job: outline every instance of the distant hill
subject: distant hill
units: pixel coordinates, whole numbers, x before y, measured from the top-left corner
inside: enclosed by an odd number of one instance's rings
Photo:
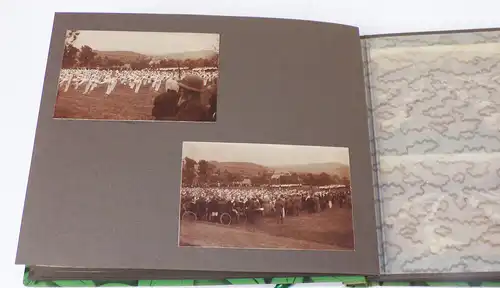
[[[198,59],[202,58],[203,59],[207,59],[212,57],[217,54],[216,53],[215,51],[211,50],[201,50],[197,51],[190,51],[179,53],[173,53],[157,56],[152,57],[155,58],[161,59],[166,58],[178,60],[194,59]]]
[[[202,59],[210,58],[216,54],[213,50],[209,50],[189,51],[180,53],[173,53],[162,55],[156,55],[152,56],[130,51],[102,51],[94,50],[100,58],[108,57],[110,59],[115,59],[120,60],[124,62],[131,62],[136,60],[140,58],[157,59],[159,60],[167,58],[177,60],[195,59],[204,58]]]
[[[115,59],[120,60],[126,62],[130,61],[134,61],[140,58],[148,58],[148,56],[144,55],[143,54],[130,51],[99,51],[95,50],[93,51],[97,53],[97,56],[103,58],[107,57],[110,59]]]
[[[294,165],[275,167],[270,167],[248,162],[224,162],[210,161],[209,163],[222,172],[226,170],[231,173],[243,173],[243,175],[249,177],[257,175],[261,173],[272,171],[277,172],[275,173],[286,172],[304,174],[308,173],[317,174],[324,172],[331,175],[337,175],[341,177],[346,177],[350,178],[349,166],[339,163],[332,162],[330,163],[318,163],[298,165]]]
[[[277,172],[289,172],[293,173],[293,172],[301,174],[304,173],[320,174],[320,173],[324,172],[331,175],[338,175],[341,177],[350,177],[349,166],[340,163],[334,162],[327,163],[316,163],[308,164],[292,165],[276,167],[271,167]]]
[[[269,170],[267,167],[253,163],[245,162],[224,162],[210,161],[209,163],[215,167],[222,172],[226,170],[231,173],[241,173],[245,176],[250,177],[255,176],[261,173],[267,172]]]

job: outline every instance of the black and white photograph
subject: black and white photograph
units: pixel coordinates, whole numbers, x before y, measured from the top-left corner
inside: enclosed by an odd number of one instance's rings
[[[205,142],[183,142],[182,151],[182,174],[180,193],[180,218],[179,246],[188,246],[218,248],[306,250],[331,250],[350,251],[354,250],[354,236],[352,216],[351,185],[349,150],[345,147],[331,147],[269,144]]]
[[[217,102],[219,71],[219,34],[194,33],[68,30],[65,36],[64,51],[58,85],[58,93],[53,118],[76,119],[109,120],[179,121],[215,122],[217,115]]]

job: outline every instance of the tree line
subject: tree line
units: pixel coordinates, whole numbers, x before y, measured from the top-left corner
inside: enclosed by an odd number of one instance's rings
[[[116,57],[100,56],[91,46],[84,45],[78,49],[73,43],[78,39],[79,31],[75,30],[69,30],[66,34],[62,65],[62,69],[80,68],[99,69],[130,69],[135,70],[186,67],[190,69],[201,67],[218,67],[218,54],[217,50],[211,58],[187,59],[183,60],[175,59],[168,59],[154,60],[153,58],[141,55],[134,58],[122,59],[125,57]]]
[[[342,177],[338,175],[331,175],[325,172],[316,174],[310,173],[289,173],[289,175],[281,176],[279,180],[273,180],[274,171],[265,171],[259,172],[255,175],[250,175],[243,170],[230,172],[226,168],[222,171],[213,164],[205,160],[196,161],[193,159],[185,157],[182,172],[182,184],[188,186],[197,185],[202,186],[206,185],[211,186],[215,186],[220,184],[224,186],[230,186],[236,182],[241,182],[245,179],[249,179],[252,186],[258,186],[274,184],[300,184],[310,186],[323,186],[335,184],[350,185],[350,179],[347,177]]]

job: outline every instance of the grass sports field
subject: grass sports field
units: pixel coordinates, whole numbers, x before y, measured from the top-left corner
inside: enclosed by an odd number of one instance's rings
[[[71,88],[65,93],[62,88],[59,91],[54,113],[54,118],[92,119],[123,120],[152,120],[151,111],[153,106],[152,101],[153,97],[160,93],[153,91],[148,87],[142,87],[137,94],[127,86],[117,85],[111,96],[105,97],[106,86],[98,87],[88,95],[83,95],[83,88],[76,91]]]
[[[260,222],[256,224],[228,225],[216,224],[199,221],[195,222],[181,221],[180,238],[181,245],[188,246],[247,248],[303,249],[320,250],[354,250],[354,238],[352,224],[352,208],[339,208],[335,206],[331,209],[327,209],[323,212],[312,214],[303,213],[299,216],[285,217],[285,224],[277,224],[276,218],[262,218]]]

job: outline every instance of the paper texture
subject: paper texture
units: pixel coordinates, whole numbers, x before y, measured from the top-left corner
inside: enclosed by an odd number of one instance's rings
[[[393,274],[406,273],[488,272],[500,270],[500,201],[500,98],[498,92],[500,88],[500,32],[475,32],[374,38],[363,40],[367,48],[366,59],[373,119],[375,154],[374,166],[377,176],[375,186],[381,209],[382,271]]]

